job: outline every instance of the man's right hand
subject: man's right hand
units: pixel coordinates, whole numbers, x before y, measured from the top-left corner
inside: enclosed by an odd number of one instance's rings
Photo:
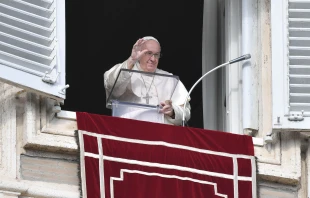
[[[128,69],[132,69],[134,65],[140,58],[146,51],[147,53],[147,49],[143,50],[142,49],[143,43],[146,42],[142,39],[138,39],[140,40],[137,40],[135,44],[133,46],[132,50],[131,55],[127,61],[127,63]]]

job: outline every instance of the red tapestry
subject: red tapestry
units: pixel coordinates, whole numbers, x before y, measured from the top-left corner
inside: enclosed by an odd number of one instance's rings
[[[83,197],[94,198],[204,198],[247,198],[256,197],[256,166],[252,138],[248,136],[187,127],[181,127],[140,121],[93,114],[77,112],[77,119],[79,134],[80,164],[82,189]]]

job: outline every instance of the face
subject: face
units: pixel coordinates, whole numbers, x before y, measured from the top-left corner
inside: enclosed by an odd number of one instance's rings
[[[149,40],[145,42],[142,48],[142,50],[147,49],[148,51],[144,54],[141,57],[139,63],[140,61],[140,66],[143,71],[150,72],[155,72],[156,69],[159,61],[160,50],[161,52],[160,46],[158,42],[153,40]]]

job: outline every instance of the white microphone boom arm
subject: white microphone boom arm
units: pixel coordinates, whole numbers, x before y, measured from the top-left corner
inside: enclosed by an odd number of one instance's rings
[[[195,84],[192,86],[187,95],[184,102],[182,117],[182,126],[185,126],[185,112],[187,101],[192,91],[199,82],[206,76],[216,70],[223,67],[240,61],[249,59],[250,57],[251,59],[251,55],[249,54],[245,54],[247,55],[244,55],[230,61],[220,65],[216,67],[204,74],[201,78],[197,80]]]

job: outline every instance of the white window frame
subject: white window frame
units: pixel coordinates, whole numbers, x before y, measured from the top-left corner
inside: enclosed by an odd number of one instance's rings
[[[242,61],[229,66],[225,68],[226,86],[226,111],[222,113],[226,116],[226,130],[238,134],[243,134],[242,117]],[[240,35],[242,34],[241,21],[242,23],[241,8],[241,0],[235,1],[225,1],[225,14],[226,18],[225,25],[225,30],[226,34],[225,42],[227,46],[225,48],[226,52],[225,56],[227,61],[234,59],[240,56],[241,52],[241,39]]]
[[[277,131],[294,130],[310,130],[310,117],[304,116],[304,121],[289,121],[288,118],[290,113],[289,110],[289,88],[288,49],[288,0],[281,1],[277,0],[271,0],[271,30],[272,62],[272,124],[273,130]]]
[[[43,76],[28,73],[24,71],[16,69],[16,68],[2,64],[0,64],[0,80],[4,82],[24,89],[30,91],[38,93],[55,99],[61,101],[65,100],[65,89],[69,86],[65,87],[65,0],[55,0],[56,12],[55,10],[56,18],[56,51],[57,55],[56,56],[57,62],[56,71],[60,72],[59,76],[57,80],[54,84],[48,83],[42,81]]]
[[[241,63],[236,63],[217,71],[218,75],[215,73],[207,77],[202,81],[203,85],[204,121],[204,128],[206,129],[228,131],[238,134],[243,134],[242,121],[242,86],[241,82],[242,78],[242,68]],[[222,1],[219,3],[212,0],[207,0],[204,4],[204,17],[203,46],[202,69],[203,73],[205,73],[217,66],[217,57],[220,57],[221,62],[223,63],[238,57],[241,53],[241,39],[239,35],[241,34],[241,1],[234,2],[228,1]],[[216,31],[220,28],[222,28],[221,34]],[[226,99],[226,108],[222,105]],[[222,48],[220,53],[218,53],[218,47]],[[225,17],[222,15],[225,9]],[[220,43],[216,42],[219,40],[223,41]],[[217,88],[221,85],[221,89]]]

